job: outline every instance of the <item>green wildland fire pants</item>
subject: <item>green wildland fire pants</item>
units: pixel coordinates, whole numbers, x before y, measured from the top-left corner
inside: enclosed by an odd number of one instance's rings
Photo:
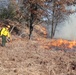
[[[5,46],[6,42],[6,36],[2,35],[2,46]]]

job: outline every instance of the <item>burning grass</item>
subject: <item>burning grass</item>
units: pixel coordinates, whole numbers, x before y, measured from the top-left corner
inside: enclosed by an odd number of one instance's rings
[[[60,39],[49,39],[47,43],[46,40],[47,39],[39,39],[39,38],[36,40],[40,41],[41,44],[44,49],[49,49],[47,50],[51,49],[62,50],[71,50],[76,51],[76,41],[75,40],[73,41],[66,40]]]

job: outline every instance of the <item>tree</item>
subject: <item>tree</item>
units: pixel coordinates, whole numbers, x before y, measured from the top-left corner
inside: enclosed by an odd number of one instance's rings
[[[26,19],[28,22],[29,20],[29,39],[30,39],[33,29],[33,24],[37,22],[35,21],[40,21],[40,18],[39,18],[42,12],[40,9],[41,5],[40,7],[39,3],[44,1],[40,0],[23,0],[23,5],[25,6],[21,8],[24,8],[25,12],[22,13],[25,13]],[[39,15],[38,13],[39,11]]]
[[[67,15],[74,13],[75,12],[70,10],[70,13],[66,8],[69,4],[69,6],[73,5],[74,1],[75,0],[68,0],[70,1],[64,0],[47,0],[47,6],[48,8],[46,12],[47,16],[47,24],[49,25],[50,23],[51,27],[50,30],[51,28],[51,33],[50,31],[51,35],[51,37],[52,39],[55,33],[56,29],[56,28],[60,22],[61,22],[66,19]],[[50,10],[50,14],[49,12]],[[66,18],[65,16],[66,14]]]
[[[46,22],[42,19],[45,18],[47,18],[47,22],[46,20],[47,26],[48,24],[51,25],[51,33],[50,31],[51,35],[51,37],[52,39],[55,33],[56,29],[56,28],[60,22],[62,22],[66,17],[63,15],[67,15],[72,12],[69,12],[66,8],[66,7],[74,4],[75,6],[75,0],[68,0],[70,1],[66,0],[18,0],[18,5],[16,11],[17,12],[16,19],[17,17],[19,22],[25,21],[29,26],[29,37],[30,39],[33,29],[34,22],[35,23],[41,21],[42,21]]]

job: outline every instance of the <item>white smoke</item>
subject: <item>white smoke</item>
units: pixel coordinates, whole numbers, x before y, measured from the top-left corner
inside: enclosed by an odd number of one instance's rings
[[[75,13],[71,15],[70,15],[68,20],[63,23],[61,23],[61,24],[57,29],[55,36],[55,38],[61,38],[71,40],[76,40],[76,13]]]

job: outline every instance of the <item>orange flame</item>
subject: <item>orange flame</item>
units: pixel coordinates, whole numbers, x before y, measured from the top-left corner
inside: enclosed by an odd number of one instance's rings
[[[53,39],[39,38],[40,37],[36,38],[36,42],[37,40],[39,42],[41,47],[47,49],[55,48],[66,49],[73,49],[76,45],[76,41],[71,41],[60,39]],[[43,33],[43,35],[47,36],[47,31],[45,27],[37,25],[36,28],[36,29],[42,33]]]
[[[71,41],[59,39],[57,40],[53,40],[50,42],[48,42],[47,46],[54,47],[52,46],[56,47],[67,48],[68,48],[72,49],[75,45],[76,47],[76,41]]]
[[[43,48],[48,49],[54,48],[57,47],[63,49],[72,49],[75,45],[76,47],[76,41],[71,41],[60,39],[51,39],[53,40],[50,39],[47,43],[46,39],[44,39],[38,38],[37,41],[40,41],[40,45],[41,44]]]

